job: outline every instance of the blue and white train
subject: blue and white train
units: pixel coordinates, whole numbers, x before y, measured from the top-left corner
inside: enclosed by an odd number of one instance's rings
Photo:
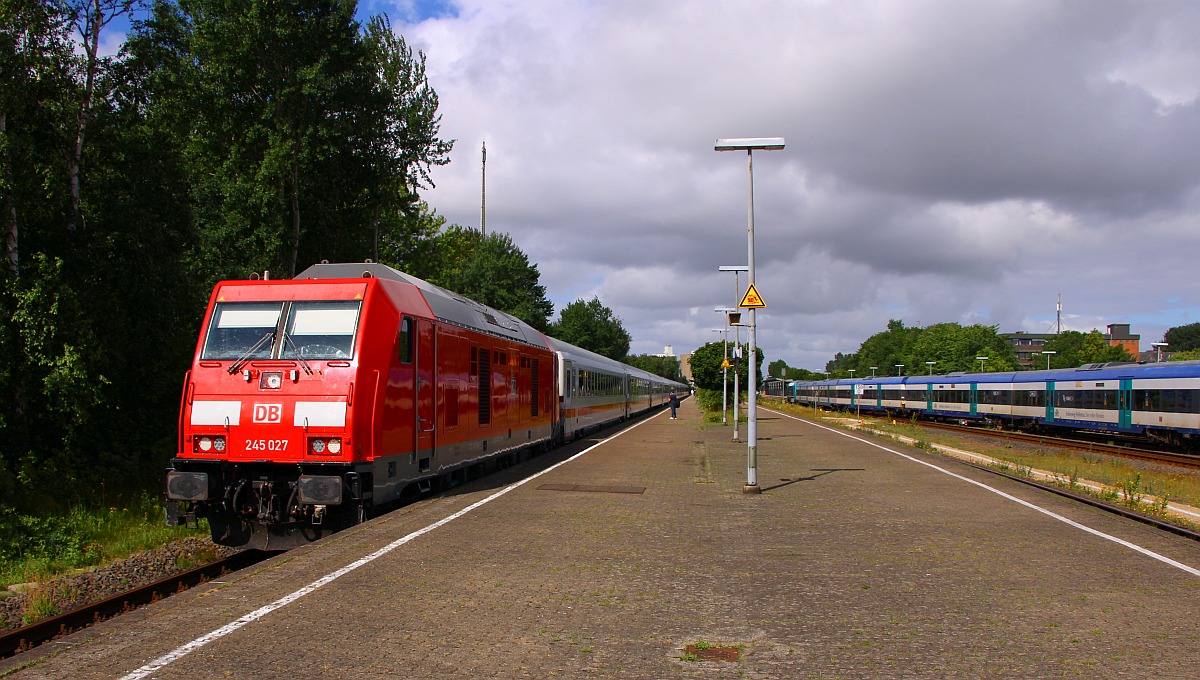
[[[892,416],[998,423],[1024,429],[1061,429],[1107,431],[1138,435],[1177,446],[1200,447],[1200,361],[1143,364],[1125,363],[1091,364],[1071,369],[916,376],[886,376],[787,383],[784,392],[790,402],[825,408],[887,413]]]

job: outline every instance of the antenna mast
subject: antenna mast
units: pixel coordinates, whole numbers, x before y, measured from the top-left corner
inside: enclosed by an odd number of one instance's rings
[[[1062,322],[1061,318],[1062,310],[1061,293],[1059,293],[1057,297],[1056,331],[1056,335],[1060,335],[1062,331]]]
[[[486,142],[484,141],[482,145],[481,185],[481,231],[482,235],[486,236]]]

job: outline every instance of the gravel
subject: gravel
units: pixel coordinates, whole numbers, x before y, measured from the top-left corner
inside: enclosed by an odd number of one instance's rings
[[[207,538],[192,537],[107,564],[38,584],[27,592],[12,595],[0,601],[0,632],[12,630],[24,624],[23,617],[31,605],[36,605],[38,609],[56,615],[168,577],[207,562],[237,553],[238,549],[216,546]]]

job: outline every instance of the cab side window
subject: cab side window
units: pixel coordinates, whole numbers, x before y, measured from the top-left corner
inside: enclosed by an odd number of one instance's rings
[[[413,324],[412,319],[408,317],[404,317],[401,322],[398,335],[397,346],[398,360],[403,364],[411,364],[413,359]]]

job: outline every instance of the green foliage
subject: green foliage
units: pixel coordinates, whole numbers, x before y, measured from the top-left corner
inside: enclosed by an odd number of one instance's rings
[[[452,143],[439,139],[438,101],[424,74],[424,55],[410,49],[382,20],[371,21],[365,32],[354,18],[357,4],[349,0],[268,1],[160,0],[132,29],[120,55],[91,61],[72,39],[72,11],[90,3],[2,0],[0,9],[0,219],[10,245],[0,296],[0,499],[21,516],[38,517],[92,495],[99,479],[136,490],[157,481],[158,471],[174,449],[180,382],[195,344],[199,320],[213,281],[269,268],[276,277],[321,259],[356,261],[375,256],[376,233],[387,256],[410,264],[435,260],[442,222],[416,195],[432,166],[445,163]],[[128,3],[104,3],[101,12],[124,12]],[[77,196],[69,167],[80,168]],[[76,138],[86,123],[85,144],[77,150]]]
[[[97,565],[107,560],[116,559],[178,539],[203,533],[199,530],[163,526],[164,509],[156,496],[143,492],[105,505],[99,498],[86,505],[75,505],[59,513],[22,513],[7,505],[0,505],[0,587],[10,583],[45,579],[67,570]]]
[[[1092,363],[1128,361],[1135,360],[1122,348],[1109,345],[1103,335],[1097,329],[1086,333],[1067,330],[1046,341],[1044,350],[1057,352],[1050,356],[1050,368],[1070,368]]]
[[[92,477],[86,433],[96,417],[95,407],[100,404],[109,380],[96,369],[100,349],[79,295],[63,280],[61,260],[52,261],[36,254],[22,279],[0,279],[0,309],[5,321],[0,332],[0,413],[4,413],[0,428],[0,496],[12,503],[33,503],[42,487],[71,488],[72,484]]]
[[[983,369],[989,372],[1014,371],[1019,367],[1014,349],[999,336],[995,326],[972,325],[964,327],[956,323],[935,324],[924,328],[905,326],[901,320],[890,320],[886,331],[875,334],[862,343],[858,352],[848,355],[837,354],[826,366],[826,372],[832,377],[848,377],[852,368],[856,377],[871,376],[871,365],[876,367],[875,375],[896,375],[896,364],[904,364],[904,374],[917,374],[929,372],[928,361],[936,362],[932,367],[933,373],[976,372],[980,371],[980,361],[975,357],[986,356]]]
[[[549,334],[553,337],[616,360],[621,360],[627,355],[631,339],[618,317],[595,297],[591,301],[577,300],[567,305],[560,313],[560,318],[549,327]]]
[[[513,315],[540,330],[545,330],[554,306],[546,296],[546,288],[539,283],[540,275],[536,264],[531,264],[528,257],[507,234],[494,232],[485,236],[480,231],[455,225],[440,235],[437,241],[437,259],[439,270],[430,277],[430,281],[466,297]]]
[[[676,357],[650,355],[649,354],[625,356],[622,361],[630,365],[667,379],[683,382],[684,378],[680,366],[680,360]]]
[[[719,393],[724,389],[725,372],[721,369],[725,356],[726,348],[723,341],[715,341],[706,344],[695,350],[690,359],[694,382],[698,388],[713,390]],[[744,394],[748,386],[749,377],[748,364],[748,345],[742,346],[742,359],[735,359],[732,343],[728,349],[732,367],[728,369],[729,389],[733,388],[735,370],[738,378],[740,392]],[[762,384],[762,366],[765,359],[761,347],[757,353],[757,384]]]
[[[1200,322],[1193,323],[1168,329],[1163,338],[1172,353],[1200,350]]]
[[[1181,361],[1200,360],[1200,349],[1193,349],[1180,352],[1171,352],[1168,361]]]

